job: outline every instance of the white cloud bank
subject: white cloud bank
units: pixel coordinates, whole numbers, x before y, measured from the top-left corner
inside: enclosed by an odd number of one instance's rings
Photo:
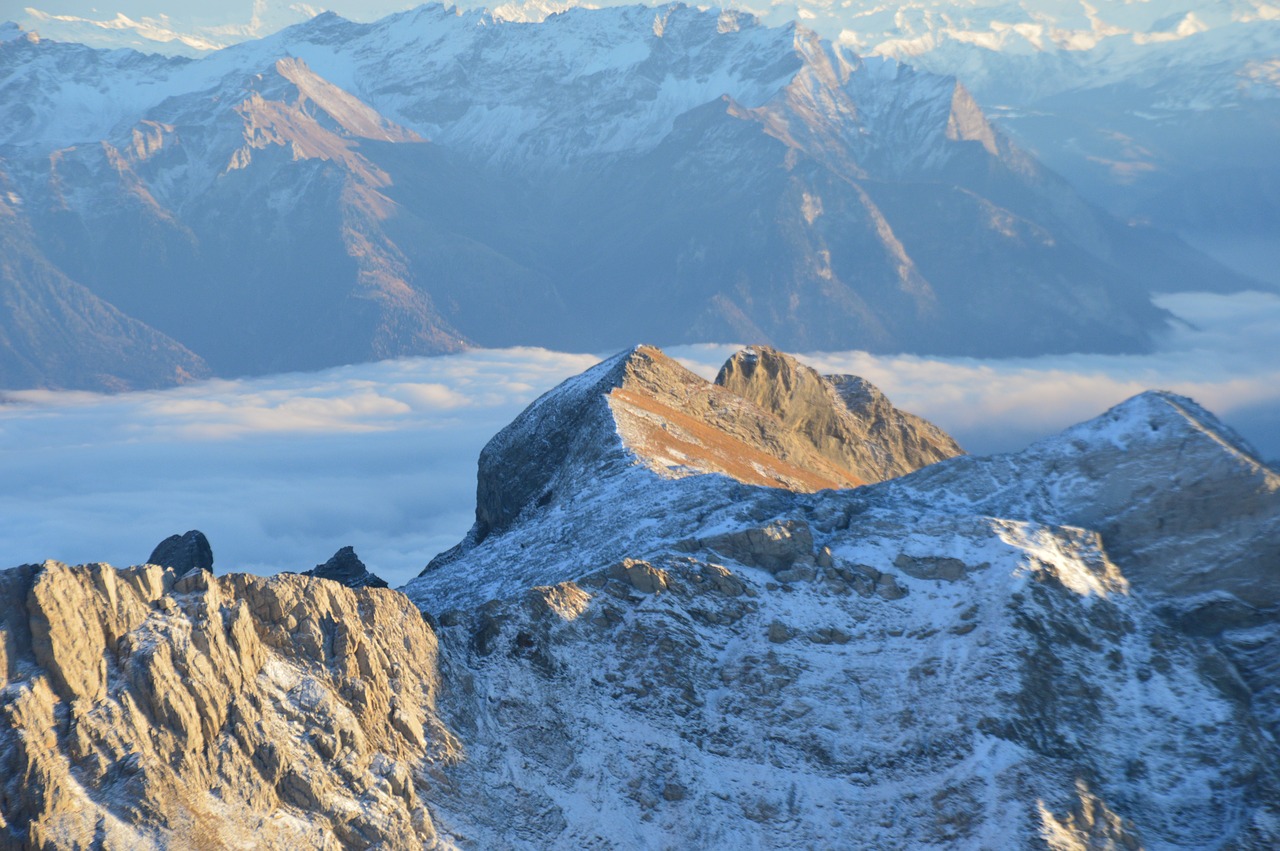
[[[115,395],[42,391],[0,392],[0,567],[50,558],[71,562],[140,563],[164,537],[198,527],[211,538],[217,571],[304,570],[326,559],[341,546],[352,545],[369,567],[396,586],[410,579],[434,555],[457,542],[473,520],[476,459],[483,444],[541,392],[596,362],[596,356],[510,348],[346,367],[320,372],[201,384],[167,391]],[[1005,361],[870,355],[861,351],[801,355],[821,371],[860,373],[882,387],[898,405],[936,421],[974,453],[1012,450],[1099,412],[1133,394],[1154,387],[1191,395],[1245,434],[1269,458],[1280,456],[1280,295],[1249,293],[1227,296],[1167,296],[1161,304],[1187,321],[1171,329],[1154,354],[1133,356],[1082,355]],[[737,345],[668,348],[694,370],[710,378]]]

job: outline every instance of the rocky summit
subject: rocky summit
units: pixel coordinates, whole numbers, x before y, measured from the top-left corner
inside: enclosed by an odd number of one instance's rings
[[[765,346],[744,349],[724,364],[715,383],[756,404],[779,419],[788,430],[802,437],[824,455],[857,473],[866,482],[882,481],[963,453],[953,438],[931,423],[894,407],[879,389],[861,377],[845,375],[823,376],[787,355]]]
[[[8,847],[517,848],[1276,848],[1280,843],[1278,716],[1280,480],[1237,435],[1188,398],[1152,391],[1014,455],[967,457],[938,429],[899,410],[857,377],[824,378],[785,355],[759,346],[735,355],[711,384],[655,349],[639,346],[549,391],[492,440],[480,457],[476,524],[466,539],[399,592],[289,574],[268,579],[143,567],[28,565],[0,573],[4,725],[0,725],[0,841]],[[359,562],[346,548],[333,561]]]
[[[213,555],[211,546],[204,534],[198,530],[191,530],[182,535],[174,534],[158,544],[152,552],[146,563],[172,569],[178,577],[195,570],[213,571]]]
[[[714,384],[697,376],[653,346],[639,346],[614,357],[545,394],[490,441],[480,454],[475,524],[462,544],[431,562],[429,572],[492,536],[500,537],[517,521],[534,517],[558,518],[566,530],[575,526],[586,505],[610,499],[608,533],[582,539],[584,548],[603,547],[592,555],[605,561],[620,557],[635,534],[648,535],[643,520],[663,511],[674,525],[685,515],[763,487],[776,495],[855,487],[960,451],[956,443],[931,424],[889,406],[879,414],[893,420],[893,426],[848,406],[832,382],[789,356],[766,348],[745,350],[727,363]],[[928,452],[895,458],[894,449],[903,440],[930,447]],[[756,382],[739,377],[748,358],[764,359]],[[654,475],[679,483],[656,492],[649,483]],[[507,576],[518,586],[526,568],[514,563]],[[781,389],[770,397],[760,388],[776,380]],[[673,499],[689,511],[657,506]],[[475,586],[477,603],[493,590]],[[618,490],[631,490],[631,499],[615,499]]]
[[[303,575],[332,580],[351,588],[387,588],[386,581],[369,571],[364,563],[356,554],[353,547],[348,546],[342,548],[324,564],[318,565]]]

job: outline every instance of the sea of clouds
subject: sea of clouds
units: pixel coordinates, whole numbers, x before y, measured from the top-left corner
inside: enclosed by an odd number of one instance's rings
[[[602,354],[572,354],[525,348],[475,351],[455,356],[408,359],[252,379],[211,381],[171,390],[110,395],[47,391],[0,391],[0,567],[38,561],[142,563],[161,539],[196,527],[209,535],[218,572],[306,570],[347,544],[395,587],[415,576],[434,555],[459,541],[473,519],[476,459],[484,443],[540,393],[598,361]],[[872,355],[862,352],[804,354],[801,358],[823,372],[860,373],[881,387],[896,404],[939,423],[973,453],[1013,451],[1151,387],[1190,395],[1240,431],[1267,459],[1280,457],[1280,295],[1244,292],[1231,296],[1185,295],[1163,297],[1160,304],[1178,317],[1150,355],[1076,355],[1000,361]],[[699,345],[666,350],[696,372],[711,378],[737,345]]]

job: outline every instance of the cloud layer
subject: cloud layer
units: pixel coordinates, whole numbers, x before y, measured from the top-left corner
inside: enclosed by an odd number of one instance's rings
[[[158,541],[196,527],[210,536],[218,572],[304,570],[325,560],[342,546],[353,545],[372,570],[399,586],[464,534],[473,519],[476,459],[483,444],[540,393],[593,364],[599,356],[511,348],[429,359],[412,359],[237,381],[213,381],[170,391],[116,395],[42,391],[0,392],[0,567],[51,558],[73,563],[104,561],[119,565],[143,562]],[[866,375],[899,405],[936,421],[973,453],[1009,451],[1094,415],[1135,393],[1155,387],[1191,395],[1245,434],[1269,458],[1280,454],[1280,296],[1247,293],[1232,296],[1170,295],[1161,304],[1180,318],[1152,354],[1135,356],[1082,355],[1008,361],[879,356],[856,352],[806,354],[801,358],[823,371]],[[693,369],[710,378],[737,345],[705,345],[667,349]]]

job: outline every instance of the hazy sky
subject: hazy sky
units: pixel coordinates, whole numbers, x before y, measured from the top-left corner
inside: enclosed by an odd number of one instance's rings
[[[0,392],[0,567],[53,558],[69,562],[139,563],[166,536],[199,527],[211,540],[218,572],[304,570],[324,561],[343,545],[352,545],[372,569],[397,586],[415,575],[432,556],[457,542],[473,520],[476,459],[483,444],[538,394],[595,362],[599,356],[511,348],[236,381],[215,381],[173,390],[108,396],[44,391]],[[1189,394],[1243,432],[1269,458],[1280,456],[1280,295],[1232,295],[1165,298],[1164,305],[1197,323],[1170,330],[1157,353],[1138,356],[1078,356],[1002,361],[873,356],[859,352],[807,355],[802,358],[825,372],[846,371],[864,375],[885,389],[896,404],[935,420],[977,454],[1012,450],[1097,413],[1137,392],[1155,387]],[[680,347],[667,350],[704,376],[712,376],[737,345]]]

